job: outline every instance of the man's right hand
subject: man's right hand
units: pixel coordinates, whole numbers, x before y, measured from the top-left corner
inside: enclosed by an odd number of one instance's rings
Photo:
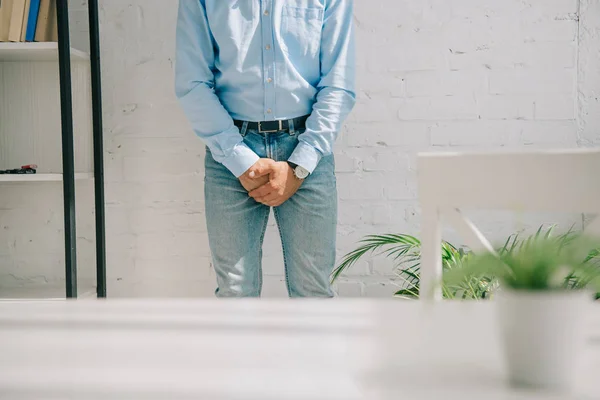
[[[270,177],[267,175],[261,176],[256,178],[250,177],[250,172],[252,171],[269,169],[275,162],[274,160],[266,158],[261,158],[249,169],[245,173],[239,177],[240,182],[245,189],[250,192],[260,187],[269,182]]]

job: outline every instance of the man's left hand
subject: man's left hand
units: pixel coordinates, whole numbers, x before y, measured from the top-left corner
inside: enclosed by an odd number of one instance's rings
[[[274,162],[267,170],[257,171],[256,176],[267,174],[269,175],[269,182],[257,189],[250,192],[250,196],[259,202],[268,206],[275,207],[279,206],[293,196],[298,190],[304,181],[297,178],[291,166],[286,162]]]

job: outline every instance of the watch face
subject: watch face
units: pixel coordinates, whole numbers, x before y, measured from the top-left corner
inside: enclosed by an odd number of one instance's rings
[[[302,179],[304,179],[308,177],[309,175],[309,171],[304,168],[300,166],[297,166],[294,171],[297,178]]]

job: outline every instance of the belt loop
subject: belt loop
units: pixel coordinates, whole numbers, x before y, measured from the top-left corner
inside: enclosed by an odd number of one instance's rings
[[[295,130],[294,119],[290,119],[289,121],[288,119],[288,127],[290,137],[295,135]]]
[[[244,121],[241,128],[240,133],[242,137],[245,137],[247,133],[248,127],[249,122],[248,121]]]

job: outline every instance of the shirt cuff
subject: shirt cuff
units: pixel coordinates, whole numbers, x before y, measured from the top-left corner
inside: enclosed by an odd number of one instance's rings
[[[300,166],[312,173],[318,164],[322,157],[322,155],[317,149],[310,145],[304,142],[299,142],[288,161],[292,163]]]
[[[238,178],[242,175],[259,160],[259,156],[244,143],[242,142],[234,147],[232,154],[225,158],[221,163],[229,170]]]

